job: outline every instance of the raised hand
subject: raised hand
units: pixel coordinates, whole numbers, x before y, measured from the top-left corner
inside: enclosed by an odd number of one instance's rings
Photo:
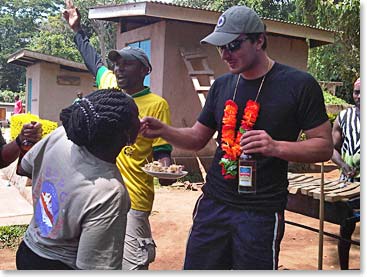
[[[81,28],[81,16],[79,11],[74,5],[72,0],[65,0],[66,9],[63,12],[63,16],[64,18],[67,22],[72,30],[75,32],[79,31]]]

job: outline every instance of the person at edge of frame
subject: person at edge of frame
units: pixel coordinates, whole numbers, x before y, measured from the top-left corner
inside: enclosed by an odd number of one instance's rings
[[[335,120],[333,126],[332,133],[334,148],[332,160],[341,169],[340,180],[351,182],[360,182],[360,78],[358,78],[353,85],[353,98],[355,105],[341,111]],[[349,268],[349,254],[351,243],[347,241],[339,240],[338,243],[338,251],[341,270],[345,270]],[[342,237],[350,240],[357,224],[355,220],[349,220],[340,226],[340,234]],[[360,200],[356,201],[350,201],[349,205],[351,209],[360,210]],[[359,212],[355,216],[356,219],[360,217]]]

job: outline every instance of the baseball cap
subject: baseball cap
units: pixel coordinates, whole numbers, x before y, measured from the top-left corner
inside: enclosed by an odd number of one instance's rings
[[[109,59],[114,62],[119,56],[126,60],[136,60],[140,61],[143,65],[149,68],[149,74],[152,70],[152,67],[149,61],[149,59],[145,52],[141,49],[137,47],[128,46],[118,50],[111,50],[108,55]]]
[[[355,81],[354,85],[354,89],[355,89],[359,90],[360,88],[360,78],[359,78]]]
[[[208,43],[217,46],[222,46],[227,44],[231,42],[237,38],[240,34],[247,33],[260,33],[265,32],[265,26],[261,19],[255,11],[243,5],[244,6],[234,6],[226,10],[219,18],[216,26],[213,32],[200,41],[203,43]]]

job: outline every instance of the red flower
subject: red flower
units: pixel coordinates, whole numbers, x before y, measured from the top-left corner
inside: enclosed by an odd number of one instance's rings
[[[232,100],[227,100],[225,104],[224,113],[222,121],[222,126],[221,147],[224,154],[222,158],[219,163],[222,167],[222,174],[225,179],[234,179],[237,174],[237,160],[241,153],[239,142],[242,135],[245,132],[252,129],[256,122],[258,115],[260,107],[259,103],[251,100],[247,101],[243,116],[241,122],[240,130],[236,133],[235,129],[236,125],[238,107],[236,103]]]
[[[241,123],[241,127],[245,130],[251,130],[256,122],[258,115],[260,107],[259,103],[256,102],[251,100],[248,100],[248,101],[245,108],[243,117]]]

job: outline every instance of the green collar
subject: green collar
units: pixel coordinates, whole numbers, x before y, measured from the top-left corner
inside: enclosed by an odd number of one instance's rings
[[[151,93],[150,88],[151,87],[147,87],[141,91],[136,93],[132,95],[130,95],[134,98],[135,98],[146,95],[150,93]]]

